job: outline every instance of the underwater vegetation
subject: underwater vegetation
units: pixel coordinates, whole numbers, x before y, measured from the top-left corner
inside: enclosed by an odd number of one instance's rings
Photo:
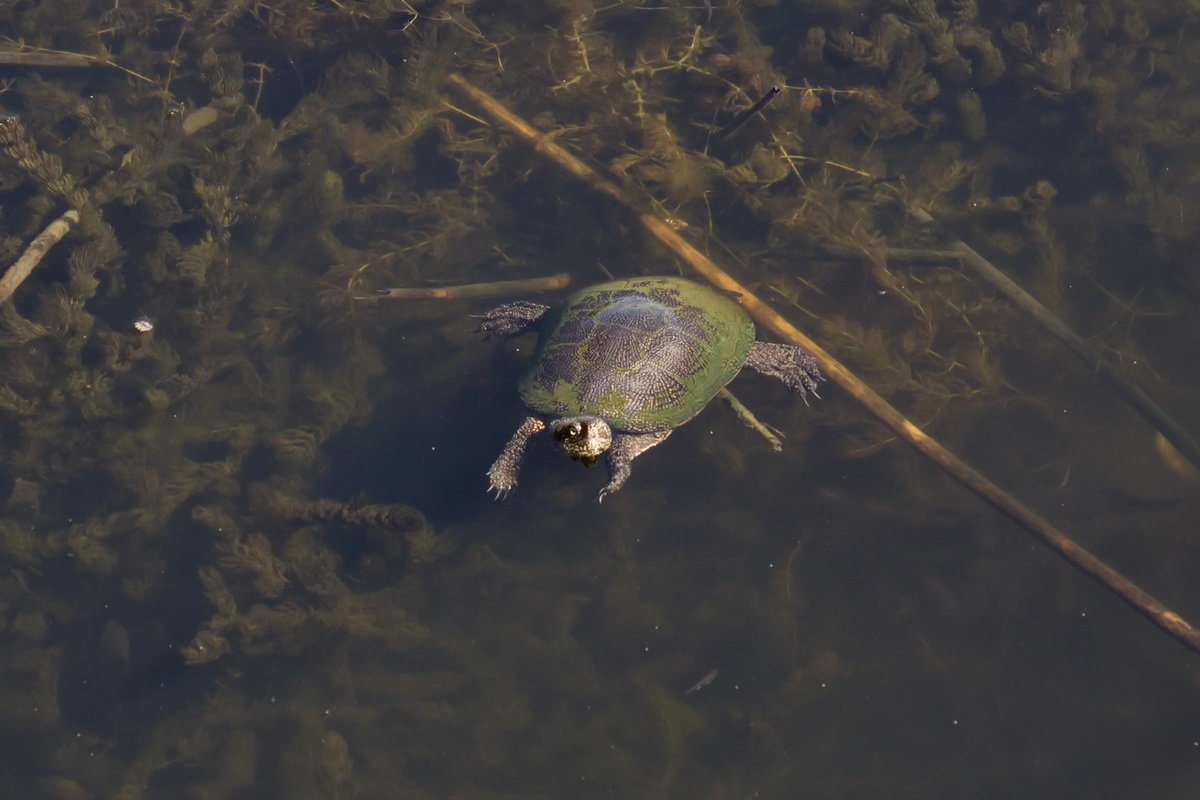
[[[945,258],[947,229],[1005,265],[1037,298],[1162,392],[1170,342],[1194,349],[1200,290],[1200,175],[1195,8],[1184,2],[905,2],[328,0],[20,0],[0,6],[0,265],[8,266],[56,219],[70,228],[0,306],[0,592],[0,794],[45,797],[786,797],[820,773],[829,797],[887,793],[858,774],[822,774],[871,713],[828,685],[850,677],[939,688],[954,668],[990,686],[1002,681],[1019,633],[934,647],[924,636],[975,624],[984,607],[1067,609],[1078,587],[992,542],[965,573],[944,579],[911,566],[884,583],[895,598],[882,616],[858,615],[807,557],[861,555],[797,523],[781,534],[772,522],[842,514],[862,525],[920,531],[935,563],[978,509],[906,457],[887,457],[894,437],[846,402],[771,409],[773,423],[787,431],[785,469],[751,482],[774,503],[794,502],[796,474],[815,480],[810,514],[782,504],[762,513],[735,490],[755,468],[742,442],[694,444],[730,480],[709,488],[713,505],[630,503],[581,517],[584,490],[571,484],[501,513],[484,505],[484,462],[455,464],[461,479],[438,496],[400,480],[346,493],[359,474],[397,470],[427,456],[400,440],[350,460],[339,445],[399,417],[445,426],[435,407],[505,395],[515,373],[470,337],[467,304],[362,303],[379,290],[515,280],[562,271],[581,276],[671,272],[671,257],[613,208],[571,183],[446,91],[446,75],[459,71],[512,106],[774,302],[917,423],[990,466],[1031,474],[997,424],[1000,413],[1020,413],[1033,439],[1079,444],[1059,408],[1086,377],[1014,307]],[[910,500],[904,509],[817,476],[802,443],[849,476],[874,476]],[[1005,769],[971,756],[1001,745],[1001,732],[978,732],[962,760],[1005,787]],[[1177,596],[1197,600],[1192,580],[1114,545]],[[877,768],[909,790],[928,777],[896,748]],[[1131,490],[1148,503],[1185,495],[1148,480]],[[975,786],[983,778],[956,768],[937,773],[942,787]],[[880,669],[862,638],[909,654]],[[499,410],[474,421],[501,441],[509,423]],[[949,693],[986,707],[988,691],[971,684]],[[1184,771],[1166,766],[1156,787],[1184,786]],[[1093,448],[1137,448],[1119,429]],[[1102,431],[1123,413],[1104,407],[1090,419]],[[1015,564],[1037,576],[1033,591],[1014,584]],[[1168,397],[1195,426],[1188,391]],[[754,674],[735,684],[729,651]],[[928,209],[942,226],[914,221],[909,208]],[[825,601],[845,612],[835,621],[815,613]],[[1133,269],[1113,252],[1143,254]]]

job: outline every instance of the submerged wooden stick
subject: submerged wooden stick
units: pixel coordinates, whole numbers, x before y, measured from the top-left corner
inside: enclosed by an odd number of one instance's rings
[[[354,297],[358,301],[371,301],[387,299],[433,299],[444,300],[506,296],[538,291],[548,291],[562,289],[570,284],[571,276],[567,273],[560,273],[556,275],[540,278],[490,282],[442,287],[412,287],[379,289],[376,295]]]
[[[1128,376],[1114,365],[1046,307],[974,249],[950,234],[952,242],[949,251],[958,254],[960,263],[985,279],[1013,304],[1030,315],[1049,332],[1064,343],[1091,368],[1108,380],[1115,390],[1173,445],[1186,458],[1196,467],[1200,469],[1200,445]],[[939,223],[924,209],[910,209],[909,214],[919,222],[942,229]]]
[[[0,65],[9,65],[39,67],[67,67],[71,68],[90,67],[95,65],[95,61],[83,55],[71,53],[52,52],[0,51]]]
[[[449,75],[449,83],[472,100],[494,120],[513,130],[537,151],[602,194],[623,205],[650,232],[714,287],[738,295],[741,303],[756,322],[786,342],[799,346],[812,353],[826,377],[861,403],[892,430],[951,476],[1015,521],[1045,545],[1108,588],[1160,628],[1196,652],[1200,654],[1200,631],[1166,606],[943,447],[915,425],[832,356],[681,237],[663,221],[626,200],[616,186],[457,73]]]
[[[0,279],[0,302],[8,300],[20,285],[31,273],[52,246],[58,242],[69,230],[72,225],[80,221],[79,213],[74,210],[68,210],[57,219],[50,223],[29,245],[17,261],[13,263]]]
[[[749,428],[763,437],[774,452],[782,452],[783,448],[782,439],[782,433],[774,430],[762,421],[726,387],[722,387],[718,392],[718,396],[725,400],[738,418]]]

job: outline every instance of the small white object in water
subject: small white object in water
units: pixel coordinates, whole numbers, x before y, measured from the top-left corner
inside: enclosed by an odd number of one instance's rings
[[[717,677],[719,673],[718,669],[714,667],[698,680],[689,688],[684,692],[686,697],[698,691],[712,683]]]
[[[143,314],[136,319],[132,325],[134,331],[140,334],[147,334],[153,331],[155,326],[153,321],[147,316]]]

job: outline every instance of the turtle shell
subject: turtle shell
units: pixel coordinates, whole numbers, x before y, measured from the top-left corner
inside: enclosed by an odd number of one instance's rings
[[[535,361],[519,384],[522,400],[532,410],[552,417],[591,415],[600,417],[616,430],[644,432],[674,428],[692,418],[739,372],[756,337],[753,322],[736,302],[704,286],[675,276],[612,281],[588,287],[569,296],[562,306],[548,313],[543,322]]]

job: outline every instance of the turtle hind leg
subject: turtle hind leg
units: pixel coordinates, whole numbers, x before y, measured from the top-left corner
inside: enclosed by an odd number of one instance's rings
[[[602,502],[607,496],[619,490],[631,475],[631,462],[641,454],[665,440],[673,429],[664,430],[642,433],[620,433],[615,436],[607,456],[607,462],[610,478],[609,482],[599,493],[598,502]]]
[[[489,338],[500,338],[514,336],[535,328],[548,310],[549,306],[527,301],[517,301],[496,307],[481,315],[476,315],[481,321],[479,328]]]
[[[520,467],[523,461],[529,440],[532,436],[545,428],[545,424],[537,417],[527,417],[509,440],[499,456],[486,473],[490,481],[489,490],[495,493],[495,499],[502,500],[515,488]]]
[[[764,375],[780,380],[791,390],[800,392],[806,403],[808,393],[820,398],[816,390],[819,381],[824,380],[812,355],[801,348],[791,345],[774,343],[754,342],[747,356],[746,365]]]

